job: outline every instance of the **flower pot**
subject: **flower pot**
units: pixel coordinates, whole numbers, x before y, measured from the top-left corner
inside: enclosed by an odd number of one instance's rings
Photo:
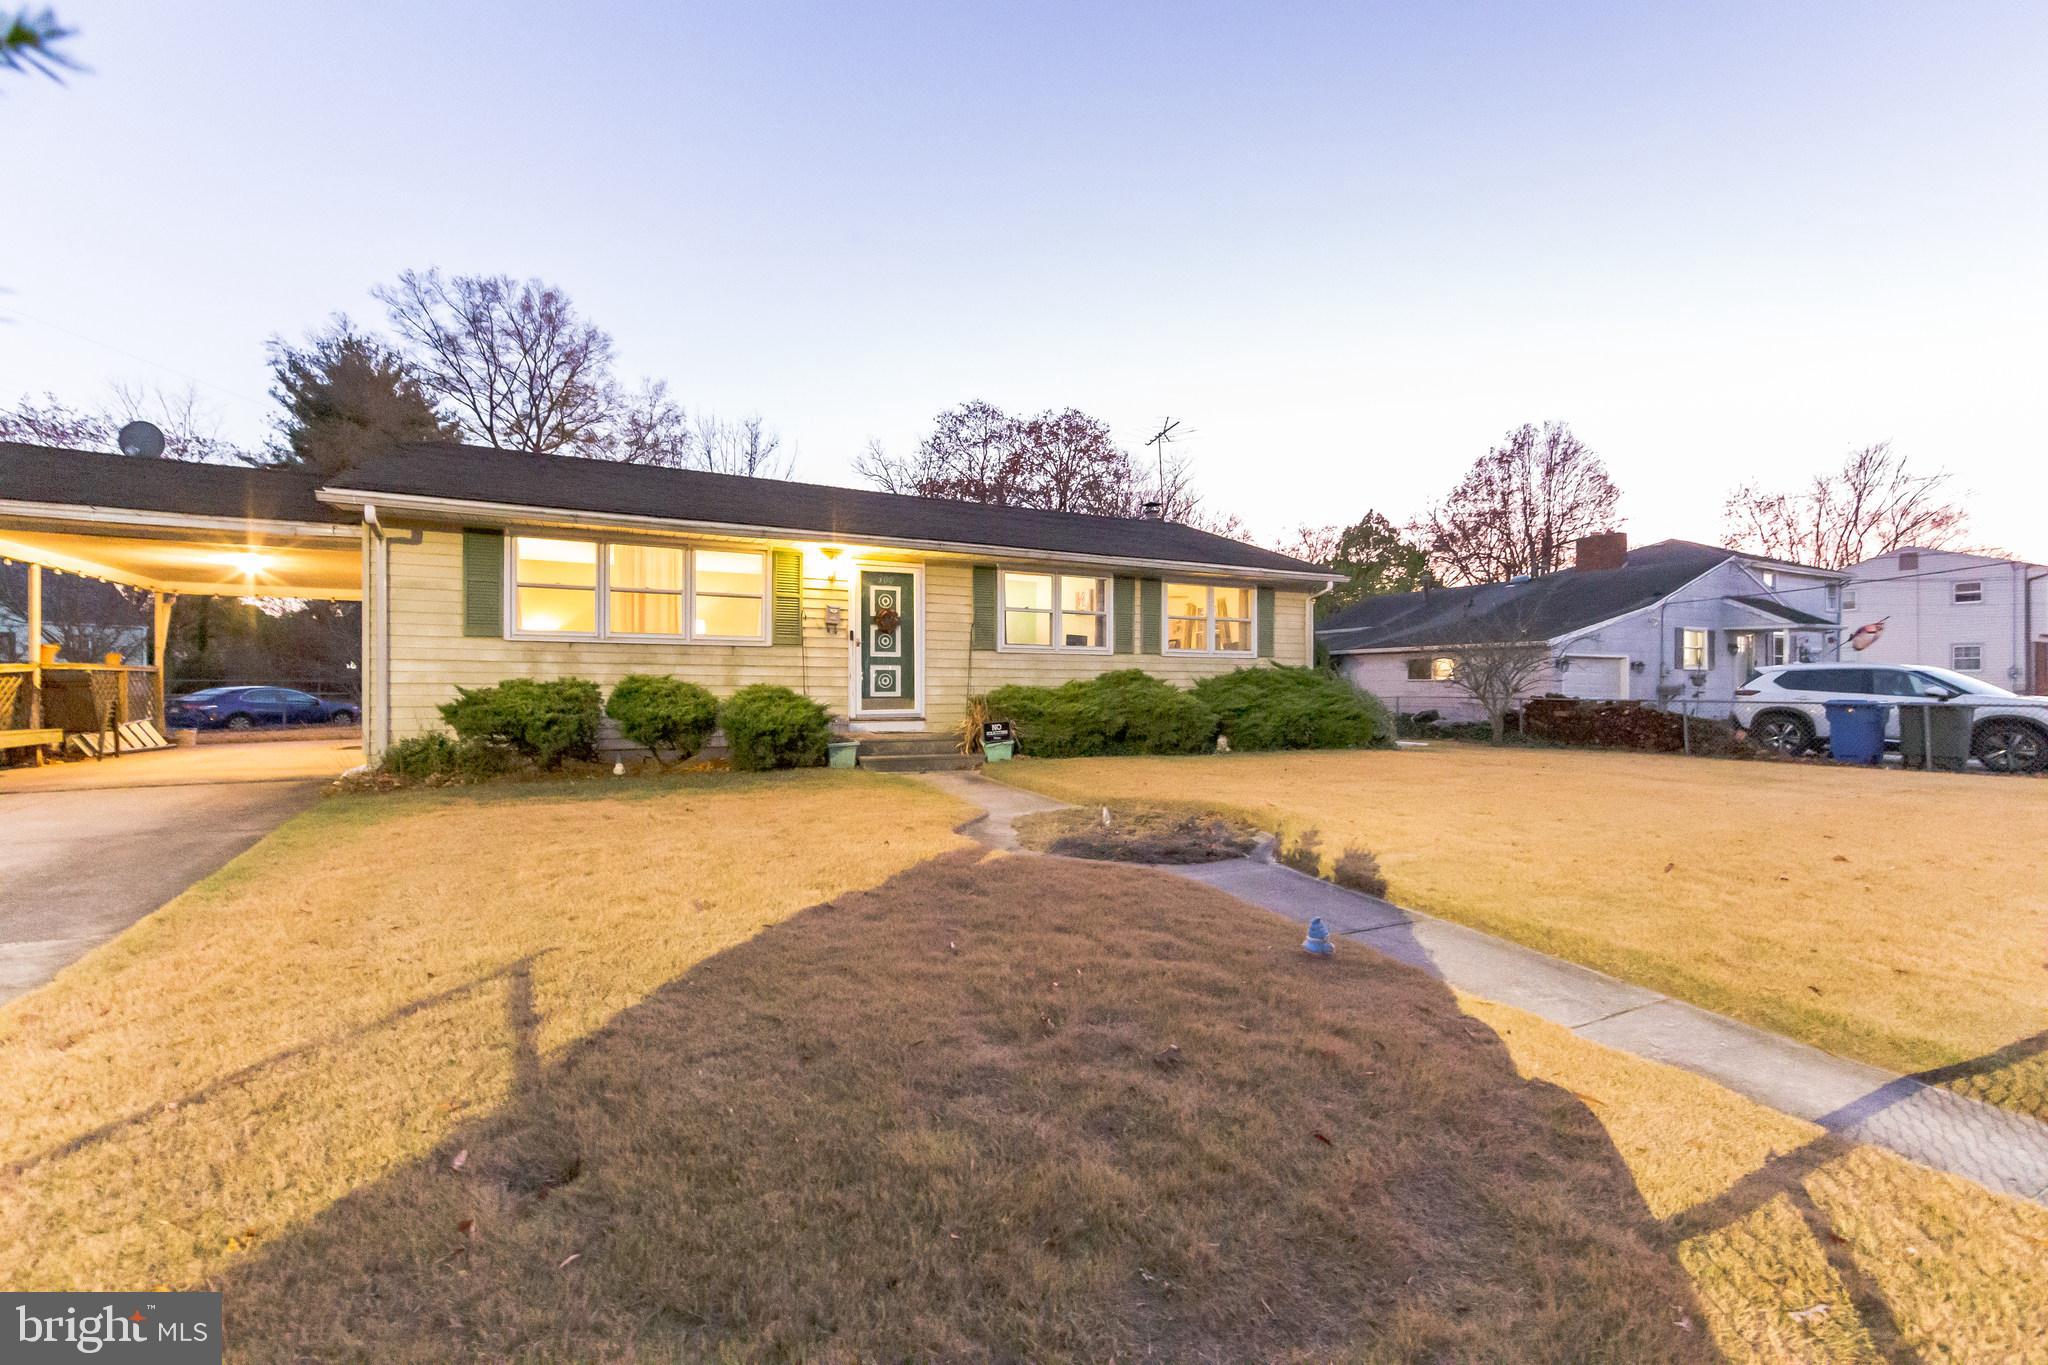
[[[855,768],[859,745],[857,741],[827,743],[828,766],[832,768]]]
[[[59,661],[60,645],[53,643],[45,643],[39,646],[39,662],[45,665],[54,664]]]
[[[1008,761],[1014,757],[1014,741],[984,744],[983,753],[986,762]]]
[[[103,657],[103,664],[110,666],[121,666],[124,662],[124,655],[117,651],[109,651]]]

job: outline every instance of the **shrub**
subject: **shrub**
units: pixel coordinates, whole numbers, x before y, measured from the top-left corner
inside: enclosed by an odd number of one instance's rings
[[[1192,692],[1215,712],[1233,751],[1362,747],[1390,737],[1391,730],[1380,702],[1333,675],[1302,667],[1249,667],[1199,681]]]
[[[438,732],[413,736],[393,744],[384,751],[380,761],[381,770],[399,777],[416,780],[439,774],[447,774],[453,770],[456,743],[447,736]]]
[[[1068,757],[1113,754],[1174,754],[1200,752],[1212,745],[1216,727],[1215,713],[1198,697],[1137,669],[1113,671],[1093,679],[1071,681],[1054,688],[1011,686],[995,689],[986,698],[990,716],[1013,722],[1020,752],[1037,757]]]
[[[725,701],[718,716],[730,747],[732,767],[744,771],[814,766],[823,764],[830,735],[830,716],[822,706],[788,688],[776,685],[758,684],[740,689]]]
[[[1299,831],[1290,843],[1283,835],[1276,853],[1278,860],[1285,865],[1310,876],[1322,877],[1321,837],[1317,830],[1309,828]]]
[[[457,689],[457,699],[439,708],[444,719],[460,738],[477,742],[502,744],[550,769],[568,757],[595,758],[600,715],[600,690],[595,683],[580,679],[536,680],[508,679],[491,688]]]
[[[1366,849],[1348,848],[1335,860],[1331,879],[1338,885],[1378,898],[1385,898],[1389,885],[1375,855]]]
[[[439,732],[414,736],[394,744],[385,751],[379,765],[382,771],[408,780],[419,781],[434,777],[451,778],[462,781],[483,781],[503,774],[518,766],[519,760],[512,752],[497,744],[471,740],[453,740]]]
[[[702,687],[677,678],[635,674],[621,679],[607,700],[604,712],[618,723],[622,736],[654,752],[658,760],[662,750],[674,750],[680,762],[696,754],[716,727],[718,708],[715,697]]]

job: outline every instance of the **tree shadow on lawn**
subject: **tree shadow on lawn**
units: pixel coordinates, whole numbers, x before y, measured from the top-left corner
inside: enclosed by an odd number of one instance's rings
[[[1429,977],[1371,953],[1318,962],[1298,951],[1299,927],[1210,890],[1143,870],[968,853],[939,859],[773,926],[697,966],[546,1063],[532,1057],[533,1001],[509,975],[506,1023],[530,1054],[505,1109],[458,1132],[434,1155],[336,1203],[221,1277],[235,1358],[881,1358],[1706,1360],[1714,1355],[1685,1274],[1599,1121],[1567,1090],[1521,1078],[1500,1041]]]

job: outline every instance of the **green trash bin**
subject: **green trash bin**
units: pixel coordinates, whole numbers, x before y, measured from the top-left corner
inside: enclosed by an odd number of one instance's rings
[[[1970,756],[1974,706],[1949,703],[1923,703],[1901,703],[1899,714],[1901,752],[1906,768],[1959,771],[1966,768]]]

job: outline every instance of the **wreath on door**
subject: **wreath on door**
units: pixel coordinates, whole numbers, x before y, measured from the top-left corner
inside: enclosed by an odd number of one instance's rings
[[[874,627],[881,633],[889,634],[895,631],[900,622],[900,614],[894,607],[885,606],[876,611],[872,619]]]

